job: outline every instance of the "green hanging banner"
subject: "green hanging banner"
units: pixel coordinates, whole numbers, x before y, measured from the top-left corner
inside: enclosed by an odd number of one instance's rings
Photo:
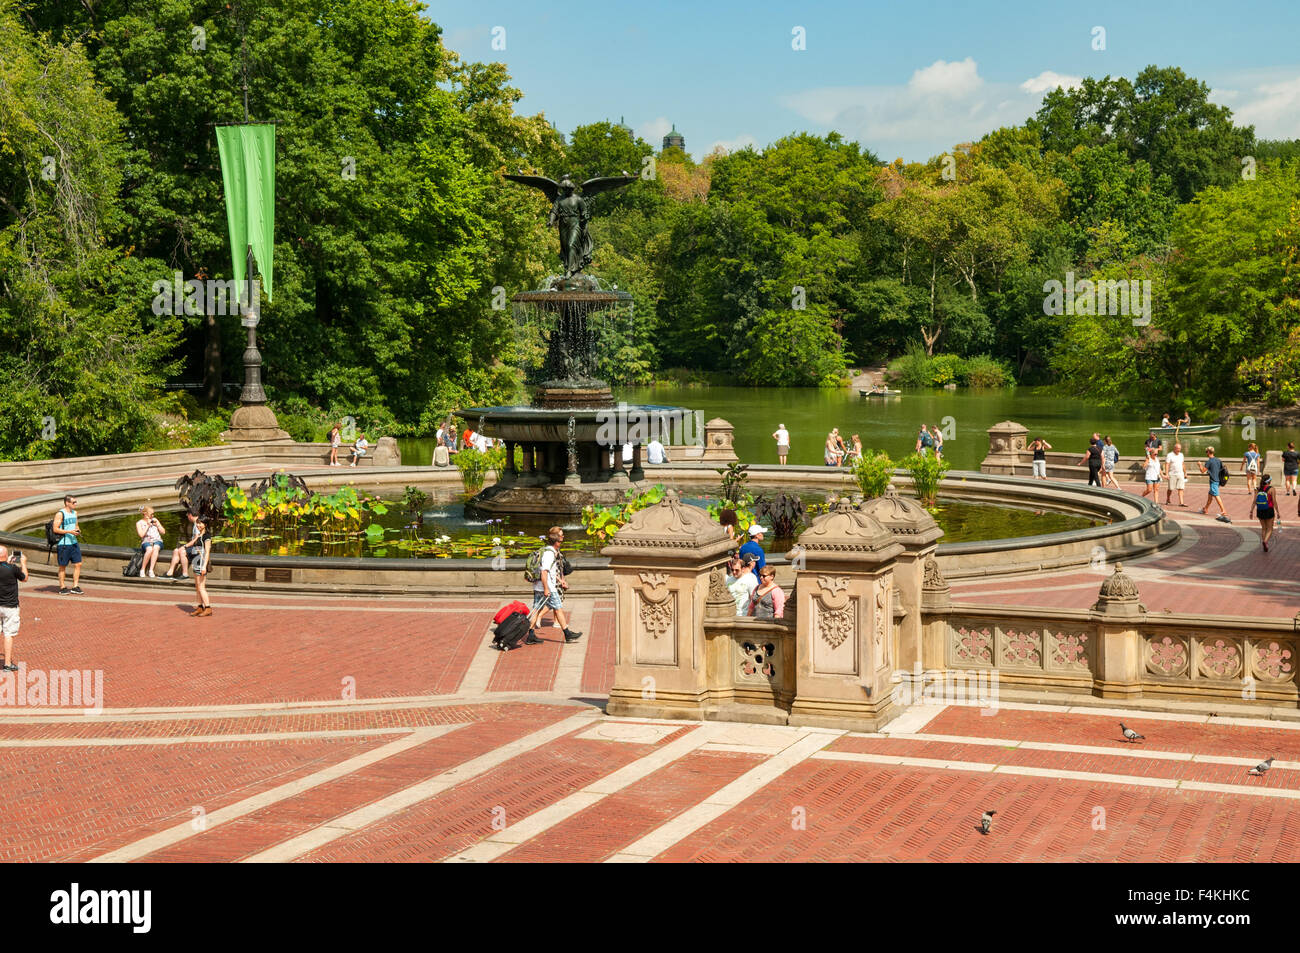
[[[246,268],[247,249],[251,247],[269,302],[272,298],[273,253],[275,204],[275,127],[272,123],[217,126],[217,135],[226,201],[234,276],[238,284],[239,303],[247,305]]]

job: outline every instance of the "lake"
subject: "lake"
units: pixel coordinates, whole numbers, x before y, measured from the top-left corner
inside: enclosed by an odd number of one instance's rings
[[[616,389],[616,398],[630,403],[677,405],[701,412],[701,422],[720,416],[735,426],[735,449],[742,462],[776,464],[776,445],[771,435],[782,422],[793,435],[789,463],[822,465],[825,436],[831,427],[838,427],[847,444],[856,432],[866,448],[882,449],[897,460],[913,450],[919,423],[940,427],[945,433],[944,454],[955,469],[977,470],[988,451],[987,428],[1008,419],[1030,428],[1030,438],[1041,435],[1057,450],[1084,453],[1092,431],[1110,436],[1123,455],[1141,456],[1148,428],[1159,423],[1162,407],[1145,418],[1098,407],[1088,401],[1055,395],[1047,388],[1017,388],[998,390],[905,390],[900,398],[861,398],[855,389],[655,386]],[[1225,426],[1217,435],[1180,438],[1189,457],[1203,456],[1206,447],[1214,446],[1219,455],[1238,462],[1247,445],[1240,426]],[[435,443],[434,438],[400,438],[404,463],[428,465]],[[1288,439],[1300,443],[1300,430],[1258,427],[1254,438],[1262,450],[1285,448]]]

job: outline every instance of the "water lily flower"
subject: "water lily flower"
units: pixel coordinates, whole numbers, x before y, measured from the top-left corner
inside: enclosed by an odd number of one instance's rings
[[[493,545],[500,545],[502,540],[498,537],[494,537],[492,541]]]

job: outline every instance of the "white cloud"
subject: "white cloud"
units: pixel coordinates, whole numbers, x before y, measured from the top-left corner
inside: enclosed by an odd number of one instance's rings
[[[922,160],[945,152],[957,143],[974,140],[1000,126],[1021,124],[1038,110],[1044,92],[1059,85],[1074,86],[1079,79],[1048,70],[1019,84],[987,81],[979,75],[977,61],[970,57],[959,61],[938,61],[914,71],[907,84],[816,88],[781,97],[781,103],[809,122],[828,130],[832,128],[858,140],[886,161],[900,155],[912,160]]]
[[[921,95],[949,96],[959,98],[974,94],[984,82],[978,75],[977,63],[970,57],[958,62],[949,62],[938,60],[929,66],[914,72],[908,84],[909,90]]]
[[[1247,94],[1222,98],[1230,100],[1226,104],[1232,107],[1234,122],[1239,125],[1254,125],[1257,138],[1300,139],[1300,74],[1287,80],[1261,84]]]
[[[671,130],[673,124],[666,118],[660,117],[653,120],[639,124],[635,129],[635,134],[651,145],[657,150],[661,145],[663,136]]]
[[[699,153],[699,157],[712,153],[719,145],[729,154],[750,147],[757,147],[758,143],[754,136],[747,133],[743,133],[732,139],[722,140],[716,140]]]
[[[1040,94],[1050,92],[1058,87],[1062,87],[1068,90],[1082,85],[1082,77],[1059,74],[1050,70],[1045,70],[1037,76],[1031,78],[1021,83],[1019,88],[1029,93]]]

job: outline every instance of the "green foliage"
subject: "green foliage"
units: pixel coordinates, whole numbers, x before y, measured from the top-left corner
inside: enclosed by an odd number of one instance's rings
[[[1044,148],[1065,155],[1080,146],[1103,146],[1113,143],[1130,162],[1144,162],[1156,177],[1167,177],[1178,200],[1184,203],[1208,186],[1227,187],[1239,178],[1241,157],[1253,154],[1254,128],[1234,126],[1229,108],[1209,102],[1210,87],[1175,67],[1149,66],[1141,71],[1132,82],[1123,77],[1085,78],[1081,85],[1068,91],[1060,87],[1045,95],[1041,109],[1027,125],[1040,134]]]
[[[372,517],[387,514],[387,503],[377,498],[360,496],[354,487],[344,485],[331,494],[311,493],[301,479],[281,472],[248,491],[238,485],[227,488],[225,503],[225,525],[231,539],[267,538],[294,539],[307,532],[318,535],[325,544],[343,543],[360,535],[374,536]]]
[[[1242,384],[1244,394],[1255,399],[1263,399],[1273,406],[1289,406],[1300,402],[1300,327],[1294,327],[1281,347],[1252,360],[1245,361],[1237,368],[1237,375]]]
[[[719,492],[721,500],[725,503],[745,503],[753,500],[746,487],[749,465],[732,462],[727,467],[715,470],[721,478]]]
[[[909,387],[940,387],[949,383],[978,388],[994,388],[1015,386],[1014,375],[1006,363],[985,354],[964,358],[954,354],[927,355],[923,346],[914,342],[906,354],[889,363],[887,372],[890,379]]]
[[[159,416],[170,408],[159,387],[176,364],[170,354],[178,332],[175,320],[147,313],[150,283],[164,273],[160,262],[131,256],[122,243],[124,220],[120,200],[128,151],[120,117],[96,83],[82,45],[62,45],[30,32],[12,0],[0,0],[0,382],[0,459],[25,459],[129,451],[156,437]]]
[[[862,456],[852,462],[852,476],[865,498],[872,499],[883,496],[892,479],[895,467],[894,461],[883,451],[864,449]]]
[[[910,473],[913,481],[913,488],[918,500],[928,508],[934,508],[937,504],[938,487],[949,466],[947,459],[937,459],[932,453],[924,456],[914,453],[903,459],[901,466]]]
[[[604,545],[636,512],[658,503],[664,498],[665,490],[663,484],[657,484],[639,494],[635,489],[626,490],[624,503],[608,506],[589,505],[583,509],[581,520],[587,535],[594,538],[598,545]]]
[[[467,493],[476,494],[482,489],[488,471],[495,469],[493,453],[498,449],[493,448],[487,452],[482,452],[473,447],[464,447],[452,456],[452,461],[461,473],[464,487]],[[503,448],[500,452],[502,463],[505,457]]]

